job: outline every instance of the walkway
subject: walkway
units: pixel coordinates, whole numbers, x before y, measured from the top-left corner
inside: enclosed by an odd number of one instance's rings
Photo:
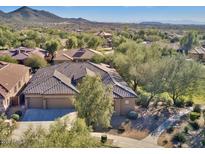
[[[160,135],[164,132],[164,130],[169,128],[170,127],[175,123],[179,121],[182,116],[187,114],[191,111],[191,107],[190,109],[185,109],[184,111],[180,111],[178,115],[174,115],[168,119],[163,123],[155,130],[152,132],[151,133],[151,134],[141,141],[147,142],[150,142],[154,144],[157,144],[158,139]]]

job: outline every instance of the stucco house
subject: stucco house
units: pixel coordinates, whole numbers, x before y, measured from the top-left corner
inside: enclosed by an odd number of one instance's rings
[[[49,109],[58,108],[74,108],[73,101],[73,97],[75,93],[80,93],[76,87],[80,80],[87,75],[98,75],[101,77],[102,81],[105,85],[113,85],[113,98],[114,98],[113,102],[115,114],[120,115],[124,115],[135,108],[135,100],[137,96],[136,94],[127,84],[116,71],[115,69],[111,68],[107,65],[103,64],[97,64],[89,62],[65,62],[63,63],[44,68],[40,69],[34,74],[26,88],[24,89],[23,93],[25,97],[25,104],[28,109],[31,108]]]
[[[30,68],[23,65],[9,63],[3,62],[0,61],[0,112],[5,112],[12,103],[17,104],[19,103],[19,99],[20,99],[19,95],[18,95],[22,88],[28,82],[30,78]]]
[[[104,31],[100,31],[96,33],[95,34],[95,35],[100,37],[106,39],[106,43],[105,41],[103,45],[105,47],[112,47],[112,34]]]
[[[77,49],[66,50],[58,51],[56,54],[53,60],[54,64],[56,64],[64,62],[73,61],[77,62],[82,61],[80,62],[85,61],[91,60],[95,55],[97,55],[103,56],[104,55],[100,52],[92,49],[84,48],[79,48]]]
[[[203,47],[197,47],[193,48],[189,53],[188,51],[188,57],[196,60],[201,60],[199,61],[205,62],[205,48]]]
[[[25,60],[33,55],[37,55],[42,58],[44,58],[47,52],[45,50],[38,48],[29,48],[23,47],[20,47],[16,48],[10,49],[6,51],[4,51],[4,53],[0,55],[1,56],[8,55],[17,60],[19,62],[17,63],[23,64]]]

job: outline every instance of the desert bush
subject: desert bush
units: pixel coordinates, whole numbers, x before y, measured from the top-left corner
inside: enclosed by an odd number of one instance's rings
[[[196,121],[194,120],[199,119],[200,115],[200,113],[196,112],[191,112],[190,115],[190,120],[192,121]]]
[[[202,140],[201,143],[204,147],[205,145],[205,140]]]
[[[189,130],[190,129],[186,126],[185,128],[184,126],[184,133],[186,133],[187,134]]]
[[[124,132],[125,132],[125,128],[123,126],[119,126],[118,129],[118,133],[120,133],[120,134]]]
[[[193,112],[201,113],[201,106],[198,104],[197,103],[194,107]]]
[[[147,95],[140,95],[140,105],[143,107],[147,108],[149,106],[148,97]]]
[[[167,129],[167,133],[171,134],[174,130],[174,127],[172,126]]]
[[[137,119],[138,115],[137,112],[133,111],[130,111],[127,116],[129,118],[127,119],[132,119],[133,120]]]
[[[101,143],[106,143],[107,141],[107,135],[102,135],[101,138]]]
[[[184,107],[185,104],[184,99],[180,99],[176,101],[175,101],[174,105],[177,107],[181,108]]]
[[[127,130],[130,130],[132,126],[132,124],[130,120],[128,119],[127,119],[123,122],[122,122],[118,129],[118,133],[122,133]]]
[[[22,117],[23,114],[22,111],[17,111],[14,113],[20,116],[18,117]]]
[[[185,135],[182,133],[178,133],[174,135],[172,140],[175,142],[185,143],[186,141]]]
[[[188,107],[192,107],[194,103],[193,101],[189,100],[185,102],[185,106]]]
[[[163,144],[165,145],[169,142],[167,140],[163,140]]]
[[[191,122],[190,124],[193,130],[199,130],[200,127],[198,123],[196,122]]]
[[[168,94],[167,93],[163,93],[159,95],[158,100],[158,101],[167,102],[172,102],[172,100]]]
[[[13,119],[16,121],[19,121],[20,120],[20,116],[17,114],[12,114],[11,117]]]

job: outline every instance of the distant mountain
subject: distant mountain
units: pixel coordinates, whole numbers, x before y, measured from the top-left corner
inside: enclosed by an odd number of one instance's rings
[[[155,26],[159,25],[163,25],[165,23],[157,22],[150,21],[147,21],[139,23],[139,25],[155,25]]]
[[[192,28],[196,28],[205,29],[205,25],[187,25],[169,24],[169,22],[166,23],[150,21],[142,22],[138,24],[134,23],[119,23],[97,22],[91,21],[81,18],[63,18],[47,11],[41,10],[32,9],[32,8],[25,6],[23,6],[11,12],[6,13],[0,10],[0,25],[6,25],[19,29],[38,26],[48,27],[62,29],[67,31],[71,31],[81,29],[87,31],[91,31],[94,29],[99,29],[97,30],[106,29],[119,29],[124,27],[125,26],[129,26],[133,28],[155,27],[160,28],[168,29],[173,28],[186,28],[184,27]]]
[[[41,10],[37,10],[30,8],[26,6],[22,6],[24,7],[18,8],[18,9],[8,13],[3,13],[5,12],[0,11],[0,18],[6,21],[12,22],[35,23],[51,23],[68,22],[90,22],[86,20],[81,18],[63,18],[51,13],[47,11]]]
[[[53,14],[49,12],[44,11],[40,11],[32,9],[28,7],[24,6],[25,7],[22,7],[14,11],[10,12],[5,15],[6,18],[7,16],[7,19],[16,20],[28,21],[43,22],[57,22],[64,21],[64,19]]]

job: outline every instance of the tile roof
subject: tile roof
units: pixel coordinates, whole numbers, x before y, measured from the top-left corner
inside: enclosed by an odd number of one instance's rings
[[[195,54],[205,54],[205,48],[201,47],[198,47],[194,48],[194,49],[190,51],[190,53]]]
[[[56,57],[55,56],[54,61],[57,60],[79,60],[77,59],[87,60],[91,59],[94,55],[98,54],[99,55],[104,55],[100,52],[92,49],[83,48],[79,48],[81,49],[77,49],[65,50],[57,52]]]
[[[3,62],[0,61],[0,95],[5,96],[8,92],[9,91],[19,82],[29,70],[29,67],[27,67],[23,65],[9,63]]]
[[[44,58],[45,54],[45,50],[38,48],[31,48],[21,47],[17,48],[8,50],[8,53],[6,53],[15,59],[18,60],[23,60],[35,54],[36,55],[40,56],[40,57]]]
[[[40,69],[34,74],[27,87],[25,88],[24,93],[27,94],[73,94],[79,91],[74,87],[73,80],[76,81],[89,74],[90,75],[97,75],[101,76],[102,82],[106,85],[112,85],[113,87],[113,96],[116,98],[131,97],[135,97],[137,96],[135,92],[130,88],[129,88],[127,84],[114,69],[108,68],[108,66],[101,64],[96,64],[89,62],[65,62],[63,63],[44,68]]]
[[[112,34],[110,33],[108,33],[104,31],[99,31],[101,32],[97,32],[95,35],[103,37],[106,36],[112,36]]]

